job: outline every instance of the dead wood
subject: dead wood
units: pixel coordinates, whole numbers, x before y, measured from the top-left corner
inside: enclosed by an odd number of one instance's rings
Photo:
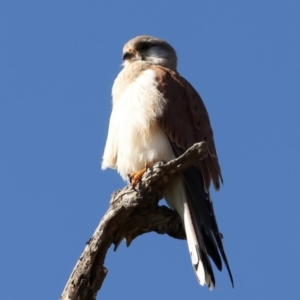
[[[202,142],[194,145],[178,158],[168,162],[160,162],[149,168],[135,188],[130,185],[125,187],[121,190],[114,192],[111,199],[109,208],[100,222],[92,238],[88,241],[84,250],[76,264],[59,300],[91,300],[95,299],[108,271],[104,265],[105,257],[109,247],[114,244],[116,250],[121,241],[125,238],[127,246],[138,236],[148,232],[156,232],[160,234],[167,234],[174,238],[181,239],[185,239],[185,232],[179,216],[176,212],[166,207],[158,205],[159,200],[163,198],[165,186],[170,180],[183,171],[197,160],[202,159],[208,155],[207,143]]]

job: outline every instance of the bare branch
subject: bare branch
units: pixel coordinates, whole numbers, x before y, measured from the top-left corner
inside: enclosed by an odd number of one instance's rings
[[[109,247],[114,243],[115,251],[124,237],[128,246],[129,246],[133,239],[145,233],[154,231],[160,234],[167,234],[174,238],[181,239],[185,239],[185,232],[180,218],[178,214],[165,206],[158,206],[159,200],[163,198],[165,186],[175,176],[183,171],[197,160],[202,159],[208,155],[208,149],[205,141],[194,145],[181,156],[167,163],[161,162],[157,163],[152,167],[148,169],[141,180],[134,189],[131,185],[113,193],[108,210],[100,222],[94,234],[87,244],[76,265],[70,277],[60,298],[62,300],[90,300],[95,299],[108,271],[104,265],[105,257]]]

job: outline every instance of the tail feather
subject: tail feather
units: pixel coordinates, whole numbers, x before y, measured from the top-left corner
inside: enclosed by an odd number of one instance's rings
[[[179,177],[172,182],[166,191],[165,198],[171,207],[172,207],[178,212],[182,219],[185,227],[189,250],[191,254],[192,263],[197,277],[200,284],[206,283],[211,290],[215,287],[215,279],[209,257],[211,258],[219,270],[222,271],[222,258],[225,264],[233,287],[234,285],[233,278],[225,252],[218,226],[214,212],[213,204],[208,191],[205,187],[203,178],[200,170],[196,166],[191,166],[184,172],[182,177]],[[176,157],[180,156],[184,151],[170,140],[173,152]]]
[[[203,185],[199,184],[199,181],[203,180],[200,171],[195,167],[190,167],[183,173],[186,188],[186,192],[188,196],[190,210],[193,212],[195,221],[194,223],[196,228],[200,228],[198,237],[198,240],[201,239],[204,241],[206,252],[212,259],[219,270],[222,270],[222,259],[223,259],[229,275],[233,287],[234,286],[232,274],[229,265],[224,248],[214,212],[213,204],[211,199],[209,193],[204,191]]]
[[[187,193],[183,199],[184,203],[184,213],[183,217],[189,250],[191,257],[195,273],[199,283],[202,285],[206,284],[211,290],[215,287],[215,280],[214,275],[210,261],[207,253],[205,240],[203,239],[204,235],[200,232],[202,231],[196,219],[192,209],[189,197]]]
[[[180,177],[178,177],[170,184],[166,190],[165,194],[165,198],[169,205],[177,211],[181,217],[184,223],[186,233],[187,241],[192,263],[198,282],[202,285],[206,284],[209,288],[209,289],[213,289],[215,285],[215,280],[211,264],[208,255],[205,242],[201,228],[201,224],[197,219],[192,207],[192,203],[189,194],[186,189],[183,179]]]
[[[201,258],[200,250],[198,246],[196,234],[194,230],[194,226],[193,226],[191,217],[190,212],[185,202],[184,207],[184,213],[183,217],[186,234],[188,247],[189,249],[191,259],[194,270],[198,280],[201,285],[204,285],[206,281],[205,278],[206,278],[205,273],[205,268],[202,263]]]

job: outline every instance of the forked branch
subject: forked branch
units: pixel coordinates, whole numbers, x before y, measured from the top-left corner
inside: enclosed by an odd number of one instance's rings
[[[134,238],[145,233],[154,231],[160,234],[167,234],[174,238],[181,239],[185,239],[185,233],[179,215],[175,212],[165,206],[158,206],[159,200],[163,198],[165,186],[175,176],[183,171],[197,160],[202,159],[208,155],[208,149],[205,141],[194,145],[190,148],[181,156],[173,160],[166,163],[162,162],[157,163],[152,167],[147,169],[141,180],[134,189],[131,185],[125,187],[121,190],[114,192],[111,199],[109,208],[103,217],[76,264],[60,298],[62,300],[91,300],[95,299],[108,271],[104,265],[105,257],[109,247],[114,244],[116,250],[121,241],[125,238],[128,247]]]

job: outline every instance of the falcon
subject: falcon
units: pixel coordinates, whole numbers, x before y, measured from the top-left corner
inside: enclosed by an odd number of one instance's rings
[[[222,259],[226,266],[233,286],[233,280],[229,265],[222,242],[222,235],[219,231],[209,190],[211,181],[217,191],[220,187],[222,178],[208,113],[200,96],[190,83],[177,72],[177,56],[173,47],[165,41],[155,37],[143,35],[135,37],[126,43],[123,49],[123,68],[115,80],[112,89],[112,108],[106,144],[103,156],[102,169],[111,168],[116,169],[124,180],[128,180],[128,173],[134,186],[145,170],[145,166],[163,160],[169,161],[179,156],[195,143],[203,141],[207,143],[211,155],[191,166],[181,175],[172,180],[166,187],[164,196],[169,206],[180,215],[185,229],[188,247],[196,276],[201,285],[206,284],[211,291],[215,286],[215,279],[211,259],[218,269],[222,271]]]

